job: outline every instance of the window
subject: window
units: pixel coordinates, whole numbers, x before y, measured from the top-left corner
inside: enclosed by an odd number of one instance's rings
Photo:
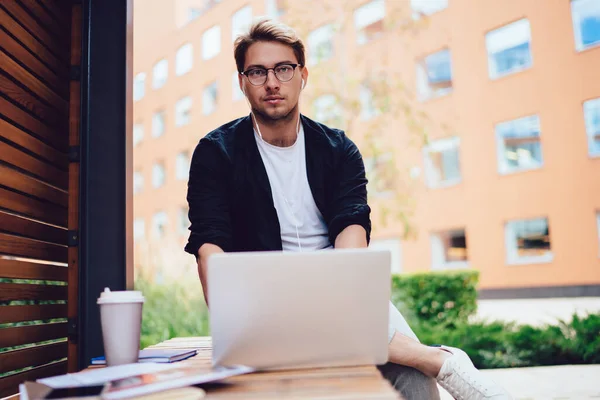
[[[143,190],[144,183],[144,179],[143,175],[141,171],[134,171],[133,178],[133,192],[134,194],[138,194],[142,192]]]
[[[189,153],[188,151],[184,151],[177,154],[176,159],[176,180],[187,180],[189,176],[190,162]]]
[[[327,95],[322,95],[316,98],[313,103],[313,111],[316,121],[326,124],[338,125],[337,127],[341,124],[342,111],[340,106],[338,103],[336,96],[331,94],[325,94]]]
[[[411,0],[411,7],[413,14],[413,19],[418,19],[424,16],[430,15],[440,11],[448,7],[448,0]]]
[[[217,82],[213,82],[213,83],[204,88],[203,95],[203,114],[208,115],[212,113],[216,110],[218,97],[218,93]]]
[[[145,237],[145,222],[143,218],[135,218],[133,222],[133,229],[134,241],[137,242],[144,239]]]
[[[510,24],[490,32],[486,36],[486,44],[488,55],[488,60],[489,76],[493,79],[513,73],[519,72],[532,66],[532,59],[530,47],[531,38],[530,25],[528,19],[523,19]]]
[[[417,66],[417,90],[419,98],[422,101],[434,97],[438,97],[450,93],[453,87],[450,51],[445,49],[429,55],[420,61]]]
[[[179,127],[190,124],[191,115],[192,99],[189,95],[176,102],[175,107],[175,125]]]
[[[177,50],[175,64],[175,72],[177,76],[183,75],[190,71],[193,65],[193,47],[191,43],[186,43]]]
[[[143,140],[144,134],[144,129],[143,124],[139,123],[133,125],[133,145],[134,147],[138,145]]]
[[[330,59],[333,55],[333,25],[329,24],[318,28],[309,33],[307,41],[308,45],[308,65],[315,65],[322,61]]]
[[[237,101],[243,99],[244,95],[240,87],[239,83],[238,72],[234,71],[232,75],[232,82],[231,80],[232,88],[232,99],[233,101]]]
[[[203,33],[202,38],[202,56],[203,60],[208,60],[213,58],[219,54],[221,49],[221,35],[220,26],[217,25],[210,28]]]
[[[588,137],[588,151],[590,156],[596,157],[600,156],[600,97],[584,102],[584,115],[587,135]]]
[[[158,188],[164,185],[165,181],[165,171],[164,164],[161,162],[156,162],[153,164],[152,173],[152,180],[153,186],[154,188]]]
[[[373,0],[368,3],[358,8],[354,12],[354,23],[357,34],[357,44],[364,44],[380,35],[383,31],[384,26],[383,21],[385,14],[385,5],[384,0]]]
[[[550,262],[553,258],[551,248],[548,218],[538,218],[536,219],[517,220],[506,223],[505,230],[505,235],[507,262],[509,264],[521,264]]]
[[[252,9],[249,5],[240,9],[234,13],[231,19],[232,31],[232,41],[234,41],[239,35],[244,33],[248,29],[252,22]]]
[[[368,195],[374,197],[388,197],[392,194],[393,186],[394,188],[395,171],[393,163],[392,153],[387,152],[364,158],[365,172],[368,182]]]
[[[168,76],[168,62],[166,59],[162,59],[156,63],[153,68],[153,72],[152,85],[153,89],[158,89],[164,86],[167,80]]]
[[[156,239],[164,238],[166,234],[167,226],[168,222],[168,218],[167,214],[163,211],[159,211],[153,215],[152,224],[153,237]]]
[[[188,207],[181,207],[178,211],[178,233],[181,235],[186,235],[190,226],[190,222],[188,218]]]
[[[514,172],[539,168],[543,165],[542,149],[540,138],[540,123],[538,115],[533,115],[501,123],[496,126],[496,136],[498,156],[498,169],[501,174],[513,173]]]
[[[469,266],[468,257],[468,251],[465,229],[458,229],[438,232],[431,235],[431,249],[432,263],[431,267],[433,270],[462,268],[466,268]]]
[[[372,90],[366,84],[362,84],[359,89],[359,99],[361,108],[360,115],[361,120],[366,121],[370,120],[378,115],[379,111],[375,106],[375,104]]]
[[[284,4],[285,0],[266,0],[266,6],[265,8],[267,12],[267,14],[270,18],[277,19],[285,13]]]
[[[146,74],[144,73],[137,73],[134,79],[133,96],[133,101],[137,101],[143,98],[145,94],[145,82]]]
[[[426,179],[428,187],[435,188],[450,186],[460,183],[461,179],[461,175],[459,159],[459,150],[460,140],[456,137],[443,139],[433,141],[424,148],[425,168]]]
[[[600,2],[597,0],[572,0],[571,3],[572,16],[575,38],[576,50],[582,51],[592,47],[600,45]]]
[[[401,244],[399,239],[392,238],[390,239],[375,239],[370,241],[369,248],[371,250],[386,250],[390,251],[391,255],[391,272],[396,274],[402,272],[402,265]]]
[[[155,137],[159,137],[163,135],[165,131],[165,115],[164,111],[161,110],[154,113],[152,119],[152,136]]]

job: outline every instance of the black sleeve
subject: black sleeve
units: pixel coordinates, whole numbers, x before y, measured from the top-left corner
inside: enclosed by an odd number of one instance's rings
[[[337,185],[334,194],[331,211],[332,217],[329,226],[329,235],[330,243],[334,246],[336,237],[347,227],[351,225],[360,225],[365,229],[367,242],[369,244],[371,231],[370,208],[367,203],[367,182],[363,160],[360,152],[355,144],[348,138],[344,135],[342,138],[341,154],[337,164],[335,173]]]
[[[187,199],[189,207],[190,234],[185,251],[197,257],[199,248],[205,243],[209,243],[219,246],[225,251],[230,251],[232,243],[231,219],[228,198],[227,173],[230,169],[227,165],[227,160],[223,151],[214,143],[204,138],[199,142],[192,157],[188,184]]]

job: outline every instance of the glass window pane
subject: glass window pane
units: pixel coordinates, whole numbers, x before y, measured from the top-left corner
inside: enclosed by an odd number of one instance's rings
[[[203,33],[202,38],[202,56],[205,61],[211,59],[219,54],[221,49],[221,35],[220,26],[216,25],[218,26],[214,26]]]
[[[165,181],[165,170],[164,166],[162,162],[157,162],[153,164],[152,173],[152,180],[153,186],[154,188],[158,188],[164,185]]]
[[[146,74],[144,73],[137,73],[134,79],[133,96],[133,101],[137,101],[143,98],[145,94],[145,82]]]
[[[178,100],[175,106],[175,122],[176,126],[183,126],[189,124],[191,119],[191,115],[192,99],[190,96],[187,96],[179,100]]]
[[[458,229],[438,232],[431,235],[431,245],[432,269],[460,268],[468,266],[468,249],[466,235],[464,229]]]
[[[429,145],[424,148],[425,162],[425,168],[427,183],[430,188],[443,187],[458,184],[461,179],[460,159],[459,148],[460,142],[458,138],[450,138],[433,141]]]
[[[577,51],[581,51],[594,46],[600,45],[600,2],[597,0],[573,0],[571,3],[572,17]]]
[[[163,135],[165,130],[165,115],[164,111],[158,111],[153,114],[152,121],[152,136],[155,137],[159,137]]]
[[[180,76],[190,71],[193,65],[193,48],[191,43],[186,43],[177,50],[176,57],[176,65],[175,67],[176,71],[176,75]]]
[[[600,156],[600,98],[594,98],[596,99],[589,100],[584,103],[584,114],[587,137],[588,137],[588,149],[589,155],[595,157]]]
[[[167,230],[168,218],[167,214],[163,211],[159,211],[153,215],[152,224],[153,238],[158,239],[165,237]]]
[[[238,35],[242,34],[248,29],[252,22],[252,9],[249,5],[240,9],[234,13],[231,20],[232,28],[232,41],[235,41]]]
[[[498,167],[500,173],[509,173],[524,170],[539,168],[543,165],[542,147],[540,139],[540,123],[538,115],[534,115],[513,120],[501,123],[496,126],[496,133],[498,148]]]
[[[203,114],[208,115],[212,113],[216,110],[218,95],[217,81],[209,85],[204,89],[203,94]]]
[[[168,62],[166,59],[162,59],[154,65],[153,70],[152,86],[155,90],[164,86],[167,80],[168,76]]]
[[[176,157],[176,179],[181,180],[187,180],[189,176],[189,171],[190,165],[189,152],[185,151],[180,153]]]
[[[491,78],[495,78],[522,70],[532,65],[532,58],[530,48],[531,36],[529,20],[523,19],[489,32],[486,36],[486,45],[488,53],[489,74]]]
[[[385,5],[384,0],[375,0],[363,5],[354,11],[354,23],[357,34],[357,41],[359,44],[363,44],[374,38],[383,31],[383,20],[385,16]]]
[[[139,123],[138,124],[134,124],[133,129],[133,143],[134,147],[140,144],[143,139],[144,135],[144,128],[143,124]]]
[[[448,7],[448,0],[411,0],[411,8],[413,12],[413,18],[417,19],[424,15],[430,15],[440,11]]]
[[[507,256],[509,262],[530,261],[550,261],[551,254],[551,244],[548,220],[547,218],[538,218],[534,219],[530,219],[511,221],[506,224]]]
[[[320,27],[312,31],[308,36],[308,65],[315,65],[320,62],[330,59],[333,54],[333,25],[329,24]]]
[[[453,87],[452,78],[451,55],[449,49],[445,49],[429,55],[419,62],[417,73],[417,88],[420,100],[425,100],[434,97],[442,96],[451,92]]]

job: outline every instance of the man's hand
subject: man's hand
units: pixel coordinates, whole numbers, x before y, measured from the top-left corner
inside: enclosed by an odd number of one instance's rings
[[[208,307],[208,287],[207,283],[208,265],[207,263],[208,259],[211,255],[224,252],[219,246],[209,243],[204,243],[200,248],[198,252],[198,260],[197,258],[198,271],[202,286],[203,290],[204,298]]]
[[[334,246],[336,249],[349,248],[364,248],[368,247],[366,235],[366,230],[360,225],[350,225],[340,232],[336,238]]]

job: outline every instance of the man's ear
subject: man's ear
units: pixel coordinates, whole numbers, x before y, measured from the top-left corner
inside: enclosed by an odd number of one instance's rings
[[[238,81],[240,89],[244,95],[245,97],[246,95],[244,85],[242,74],[238,73]]]
[[[303,67],[301,72],[302,84],[301,89],[303,89],[306,87],[308,80],[308,69],[305,67]]]

